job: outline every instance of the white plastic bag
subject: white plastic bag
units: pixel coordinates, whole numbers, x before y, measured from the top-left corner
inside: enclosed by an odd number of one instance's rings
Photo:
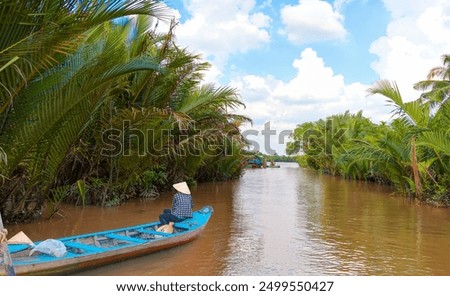
[[[67,250],[64,244],[60,241],[53,239],[48,239],[44,241],[43,241],[34,247],[30,252],[30,256],[36,251],[57,257],[63,257],[67,252]]]

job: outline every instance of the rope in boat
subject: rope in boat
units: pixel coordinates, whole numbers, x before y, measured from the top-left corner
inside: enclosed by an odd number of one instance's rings
[[[7,240],[7,236],[8,232],[7,229],[1,229],[0,232],[0,243],[2,243]]]

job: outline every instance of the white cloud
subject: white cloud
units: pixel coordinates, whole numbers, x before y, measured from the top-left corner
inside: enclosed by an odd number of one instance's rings
[[[448,38],[442,38],[445,36],[450,36],[450,4],[446,7],[430,7],[423,12],[419,17],[417,21],[418,28],[425,34],[428,36],[429,41],[435,44],[441,44],[445,46],[449,44]]]
[[[158,19],[152,17],[148,19],[149,30],[153,30],[157,33],[160,34],[164,34],[168,33],[170,29],[170,25],[172,20],[178,20],[181,16],[178,10],[175,9],[168,6],[164,3],[160,3],[163,8],[161,11],[163,16]],[[133,24],[136,22],[137,16],[138,15],[132,15],[128,17],[132,20]]]
[[[265,122],[270,122],[272,127],[277,133],[270,142],[271,148],[282,154],[285,146],[278,141],[281,132],[295,129],[296,125],[304,122],[315,121],[336,114],[342,113],[348,110],[353,113],[363,110],[363,114],[376,122],[389,120],[389,107],[385,107],[385,99],[379,96],[367,96],[367,90],[370,86],[359,83],[345,84],[344,77],[334,72],[313,49],[309,48],[302,51],[299,59],[295,59],[292,65],[297,70],[297,74],[288,82],[281,81],[272,76],[265,76],[249,75],[235,78],[231,85],[239,89],[247,108],[239,112],[253,118],[256,123],[254,127],[245,127],[244,130],[252,129],[259,132],[259,136],[252,138],[259,143],[262,153],[265,139],[261,134]]]
[[[292,61],[292,66],[297,72],[289,81],[281,81],[276,73],[262,76],[257,74],[233,77],[230,85],[238,88],[247,108],[240,112],[253,118],[256,123],[254,128],[262,130],[264,122],[270,122],[277,131],[295,128],[297,124],[320,119],[349,110],[353,113],[363,109],[363,115],[369,117],[374,121],[389,120],[391,108],[385,106],[385,98],[378,96],[367,96],[366,90],[371,86],[358,83],[346,84],[344,76],[336,72],[311,48],[307,48],[302,51],[300,56]],[[441,64],[440,56],[448,51],[450,45],[450,2],[446,0],[425,0],[421,1],[399,0],[382,0],[392,19],[386,29],[386,34],[373,42],[368,50],[379,58],[371,65],[381,79],[396,80],[406,101],[417,98],[418,94],[412,87],[415,82],[425,79],[430,69]],[[269,31],[274,22],[261,8],[271,6],[270,0],[258,5],[255,0],[224,0],[219,3],[203,0],[185,0],[184,3],[191,16],[176,29],[177,43],[188,47],[190,51],[202,53],[213,65],[213,71],[208,72],[208,81],[215,81],[224,69],[230,55],[241,53],[264,46],[270,42]],[[343,14],[354,0],[335,0],[332,5],[324,0],[299,0],[298,4],[284,6],[281,10],[283,32],[292,43],[303,44],[314,42],[345,40],[347,32],[343,25],[344,19]],[[246,73],[246,70],[238,69],[233,73]]]
[[[268,16],[264,14],[259,12],[260,13],[257,13],[250,15],[250,22],[259,28],[266,28],[270,27],[271,20]]]
[[[437,4],[446,2],[446,0],[431,1],[427,0],[416,1],[406,0],[383,0],[384,4],[386,8],[391,14],[394,19],[398,19],[407,16],[411,15],[415,15],[423,11],[433,3],[437,3]]]
[[[319,0],[300,0],[298,5],[288,5],[282,8],[281,13],[282,20],[285,27],[284,30],[289,40],[294,43],[301,44],[320,41],[339,40],[344,40],[347,33],[342,23],[343,23],[344,17],[329,4],[328,2]]]
[[[329,67],[325,66],[323,59],[318,57],[316,52],[310,48],[306,48],[301,54],[301,59],[294,59],[293,66],[297,71],[297,76],[288,83],[278,88],[275,94],[278,97],[283,97],[296,102],[300,102],[304,100],[325,101],[334,99],[339,96],[344,84],[344,79],[342,75],[334,75],[333,70]]]
[[[247,107],[243,112],[251,117],[256,121],[270,121],[285,122],[294,125],[307,121],[315,121],[337,113],[341,113],[347,110],[354,112],[372,109],[370,116],[375,121],[385,120],[386,109],[384,99],[377,96],[368,97],[367,89],[371,86],[358,83],[346,84],[342,75],[334,73],[317,54],[313,49],[309,48],[302,51],[299,59],[295,59],[292,66],[297,69],[297,74],[288,82],[281,81],[272,76],[265,76],[249,75],[235,78],[230,85],[238,88]]]
[[[243,134],[248,141],[250,141],[251,146],[253,146],[249,148],[254,151],[259,151],[268,154],[272,154],[275,152],[280,155],[286,154],[285,151],[286,143],[290,141],[289,136],[293,131],[295,127],[291,124],[283,122],[269,121],[264,123],[251,126],[248,124],[241,127],[241,131],[243,131]]]
[[[156,31],[163,34],[168,33],[170,29],[170,25],[172,20],[178,20],[181,16],[178,10],[169,7],[165,4],[161,4],[164,5],[167,11],[165,14],[168,16],[162,19],[164,20],[157,21],[157,24]]]
[[[176,30],[176,35],[178,43],[187,47],[194,52],[200,52],[209,60],[215,64],[218,69],[222,69],[226,62],[230,54],[246,52],[249,50],[259,47],[270,42],[270,37],[269,33],[266,29],[270,24],[271,20],[268,16],[260,12],[255,12],[256,6],[255,0],[224,0],[219,3],[206,0],[186,0],[185,6],[191,15],[189,19],[180,25]]]
[[[450,2],[441,0],[410,1],[406,0],[384,0],[385,7],[391,14],[391,20],[387,28],[386,34],[373,42],[370,48],[370,52],[377,55],[378,59],[372,66],[382,79],[387,79],[396,81],[405,100],[414,100],[421,94],[413,89],[413,83],[426,79],[429,69],[440,65],[440,56],[447,53],[450,47],[450,39],[446,37],[450,35]]]
[[[335,0],[333,4],[334,8],[339,12],[342,11],[345,6],[351,3],[356,0]],[[364,0],[362,1],[366,1],[368,0]]]

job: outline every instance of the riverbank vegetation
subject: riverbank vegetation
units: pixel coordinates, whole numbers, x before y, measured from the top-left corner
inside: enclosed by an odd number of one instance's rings
[[[296,158],[291,156],[285,155],[280,155],[274,154],[276,155],[267,155],[265,156],[267,161],[272,162],[296,162]]]
[[[237,108],[243,105],[236,90],[202,83],[203,73],[209,66],[201,57],[177,46],[173,34],[174,24],[164,8],[158,1],[141,0],[129,1],[117,0],[75,1],[46,0],[42,1],[5,1],[1,2],[0,83],[0,206],[5,223],[22,222],[41,216],[44,205],[49,205],[48,214],[57,213],[60,202],[70,202],[78,204],[115,205],[132,198],[152,198],[176,181],[187,180],[192,184],[198,181],[221,180],[240,177],[244,161],[240,152],[246,145],[238,126],[251,119],[234,113]],[[158,33],[156,29],[162,20],[171,24],[166,33]]]
[[[248,160],[258,158],[262,161],[271,162],[295,162],[297,161],[296,157],[287,155],[279,155],[276,153],[272,155],[266,154],[259,152],[244,152],[247,156]]]
[[[449,132],[450,120],[450,55],[443,55],[442,60],[444,65],[431,69],[426,80],[416,83],[414,87],[422,92],[419,98],[405,103],[395,82],[381,80],[368,90],[369,94],[382,94],[392,107],[393,118],[390,123],[383,122],[378,124],[373,123],[360,112],[356,114],[346,113],[331,116],[323,120],[298,125],[287,148],[287,153],[294,154],[300,152],[297,158],[299,164],[328,174],[337,175],[347,178],[372,181],[393,186],[399,191],[420,201],[440,206],[450,206],[450,136]]]

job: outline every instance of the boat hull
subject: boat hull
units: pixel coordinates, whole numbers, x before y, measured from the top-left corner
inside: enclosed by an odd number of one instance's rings
[[[68,254],[61,258],[57,258],[47,254],[40,254],[29,256],[30,249],[25,246],[13,248],[11,248],[11,252],[15,269],[17,275],[62,275],[106,265],[145,255],[191,242],[201,234],[205,227],[212,213],[212,207],[206,207],[193,213],[193,218],[185,220],[179,223],[175,223],[176,232],[172,234],[163,234],[153,230],[157,224],[157,222],[108,231],[82,235],[58,239],[67,246]],[[85,242],[95,241],[93,240],[99,238],[112,244],[113,242],[117,245],[102,247],[99,243],[97,246]],[[146,234],[145,238],[137,237],[137,234]],[[3,271],[0,271],[0,275],[5,275]],[[134,235],[126,236],[125,233]],[[82,254],[77,254],[76,250]]]

